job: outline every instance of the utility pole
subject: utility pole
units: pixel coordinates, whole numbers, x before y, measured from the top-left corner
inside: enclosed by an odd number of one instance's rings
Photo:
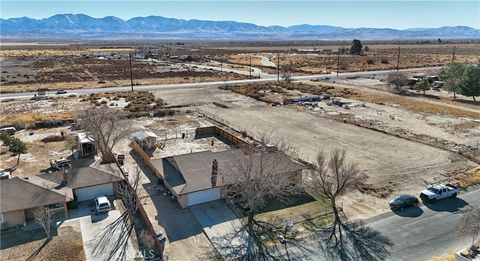
[[[132,53],[129,53],[129,64],[130,72],[131,88],[132,93],[133,91],[133,79],[132,64]]]
[[[249,60],[249,64],[250,66],[249,70],[250,80],[252,77],[252,59],[250,56]]]
[[[221,72],[223,72],[223,61],[221,61],[220,64]]]
[[[338,50],[337,53],[337,79],[339,75],[339,69],[340,55],[340,50]]]
[[[280,59],[279,50],[277,53],[277,81],[280,82]]]
[[[400,56],[400,47],[398,47],[397,60],[397,68],[396,69],[398,73],[399,70]]]
[[[455,60],[455,57],[456,45],[454,45],[453,49],[452,58],[452,62],[456,61]]]

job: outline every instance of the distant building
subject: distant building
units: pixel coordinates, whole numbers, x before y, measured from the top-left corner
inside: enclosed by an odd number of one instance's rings
[[[143,53],[136,53],[134,54],[133,55],[133,59],[140,60],[145,59],[145,54]]]
[[[178,58],[179,60],[184,61],[193,61],[193,57],[189,55],[180,55]]]

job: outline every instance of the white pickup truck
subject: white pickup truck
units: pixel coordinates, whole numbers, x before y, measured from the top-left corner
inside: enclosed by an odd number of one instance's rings
[[[420,198],[424,201],[430,202],[434,202],[437,200],[448,198],[454,198],[460,193],[460,189],[456,186],[450,184],[447,184],[443,185],[429,185],[425,190],[421,191],[420,196]]]

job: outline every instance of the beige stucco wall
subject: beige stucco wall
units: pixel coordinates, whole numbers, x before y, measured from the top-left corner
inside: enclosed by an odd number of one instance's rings
[[[178,202],[181,206],[183,208],[188,208],[188,194],[185,194],[177,197],[178,201]]]
[[[19,211],[15,211],[4,213],[3,212],[4,225],[2,225],[1,229],[13,227],[19,225],[24,225],[26,220],[25,213],[25,211],[23,210],[17,210]]]

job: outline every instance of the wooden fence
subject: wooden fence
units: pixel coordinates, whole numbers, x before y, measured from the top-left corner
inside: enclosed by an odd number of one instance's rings
[[[134,140],[133,142],[132,140],[132,146],[135,152],[139,154],[137,155],[140,155],[143,161],[147,166],[148,168],[154,172],[155,172],[156,175],[158,175],[156,169],[153,165],[150,160],[151,157],[144,151],[138,143]]]
[[[219,136],[223,138],[229,142],[235,145],[235,146],[247,148],[251,147],[254,148],[254,145],[253,145],[225,130],[216,126],[209,126],[207,127],[200,127],[195,130],[195,135],[198,136]]]
[[[149,233],[153,236],[155,244],[155,247],[160,256],[161,259],[163,259],[163,253],[164,247],[159,241],[156,236],[156,231],[155,231],[151,222],[142,204],[141,203],[140,198],[139,200],[137,196],[138,203],[137,204],[138,208],[138,212],[139,212],[146,226]],[[118,162],[116,162],[123,176],[124,176],[127,180],[128,176],[121,167]],[[148,156],[134,140],[133,144],[134,142],[138,148],[144,154],[139,153],[142,157],[142,158],[146,159],[142,156]],[[129,185],[132,190],[131,184],[127,181],[128,187]],[[137,152],[137,148],[136,150],[134,144],[134,148]]]

